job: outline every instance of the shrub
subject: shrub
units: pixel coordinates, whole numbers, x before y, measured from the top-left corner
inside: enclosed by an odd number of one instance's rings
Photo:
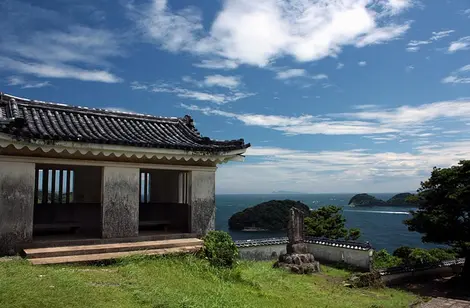
[[[406,262],[412,265],[420,265],[430,263],[438,262],[439,260],[431,254],[428,250],[420,248],[417,248],[413,249],[408,258]]]
[[[355,241],[359,239],[361,235],[361,233],[360,229],[356,228],[353,228],[349,229],[347,238],[345,239]]]
[[[373,259],[373,267],[376,269],[388,268],[391,267],[400,266],[403,262],[401,258],[391,255],[384,249],[381,250],[376,252],[374,252]]]
[[[355,273],[351,275],[345,283],[345,287],[346,286],[354,288],[368,288],[366,287],[375,288],[381,288],[385,286],[382,280],[381,281],[381,276],[379,272],[375,271],[370,271],[372,272],[362,273]]]
[[[404,260],[408,259],[409,257],[409,256],[413,250],[414,249],[408,246],[403,246],[398,248],[393,252],[393,256],[400,258]]]
[[[428,251],[430,254],[432,256],[438,260],[439,261],[443,261],[455,259],[457,256],[457,255],[452,249],[434,248]]]
[[[211,231],[203,238],[204,242],[204,245],[201,251],[202,256],[209,261],[210,264],[214,266],[225,267],[233,267],[238,259],[238,249],[237,247],[228,233],[221,231]]]

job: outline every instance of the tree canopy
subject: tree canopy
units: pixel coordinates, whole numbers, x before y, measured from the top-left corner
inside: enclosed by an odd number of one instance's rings
[[[318,209],[310,211],[310,215],[305,218],[306,235],[316,237],[326,237],[332,239],[338,239],[357,240],[360,236],[360,230],[355,228],[348,230],[345,226],[346,220],[342,214],[342,208],[337,206],[330,205],[318,208]]]
[[[418,210],[411,212],[412,218],[404,221],[410,231],[415,231],[423,234],[422,238],[423,242],[429,242],[445,244],[452,246],[461,250],[466,257],[464,269],[464,276],[470,279],[470,160],[460,161],[458,165],[447,168],[434,168],[429,179],[421,183],[421,186],[413,199],[418,206]]]

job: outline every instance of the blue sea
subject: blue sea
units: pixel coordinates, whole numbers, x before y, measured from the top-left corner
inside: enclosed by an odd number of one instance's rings
[[[265,238],[283,236],[287,235],[283,232],[253,232],[231,231],[228,228],[228,219],[235,213],[244,209],[269,200],[282,200],[289,199],[297,201],[301,201],[313,209],[326,205],[335,205],[343,207],[343,213],[346,219],[346,224],[348,228],[358,228],[362,231],[361,241],[369,241],[376,250],[385,248],[390,252],[401,246],[421,247],[426,248],[436,247],[436,245],[421,243],[421,234],[409,231],[402,221],[410,217],[409,211],[415,209],[411,207],[392,207],[386,206],[364,207],[350,207],[347,205],[350,199],[355,194],[242,194],[234,194],[232,195],[216,195],[216,202],[217,209],[216,216],[216,229],[229,232],[234,240],[257,238]],[[387,200],[395,194],[383,194],[371,194],[382,200]]]

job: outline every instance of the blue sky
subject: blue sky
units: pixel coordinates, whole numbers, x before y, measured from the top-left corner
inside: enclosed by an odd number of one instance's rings
[[[448,166],[468,157],[470,147],[470,2],[462,0],[417,1],[413,0],[180,0],[104,1],[54,0],[40,1],[0,0],[2,34],[0,38],[0,91],[33,99],[167,116],[191,114],[201,134],[217,139],[244,139],[252,144],[245,162],[222,165],[217,172],[217,193],[263,193],[282,190],[316,193],[333,192],[397,192],[414,190],[430,173],[433,166]]]

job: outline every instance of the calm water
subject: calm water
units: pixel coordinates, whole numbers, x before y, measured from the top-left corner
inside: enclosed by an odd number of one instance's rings
[[[313,209],[325,205],[335,205],[344,207],[343,214],[347,220],[346,225],[350,228],[354,227],[361,229],[362,235],[360,240],[364,241],[368,241],[373,245],[375,249],[380,249],[384,248],[391,252],[398,247],[405,245],[415,247],[435,247],[435,245],[425,244],[421,242],[420,234],[413,232],[409,232],[403,222],[403,220],[409,217],[408,211],[413,207],[383,207],[351,208],[346,205],[354,194],[318,194],[286,195],[278,194],[256,195],[216,195],[217,212],[216,217],[216,229],[229,232],[234,240],[256,238],[263,238],[281,236],[287,236],[282,232],[252,232],[228,231],[228,218],[235,213],[244,209],[265,201],[276,199],[280,200],[289,199],[300,201],[304,203]],[[387,200],[395,194],[374,194],[378,199]]]

